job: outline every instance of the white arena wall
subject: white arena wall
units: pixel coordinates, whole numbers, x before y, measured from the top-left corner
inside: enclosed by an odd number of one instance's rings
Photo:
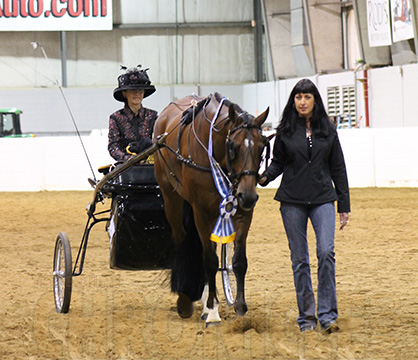
[[[83,190],[91,189],[87,180],[92,175],[82,147],[78,137],[43,137],[12,139],[0,139],[0,159],[3,169],[0,179],[0,191]],[[338,131],[345,156],[350,187],[418,187],[418,143],[416,139],[417,127],[376,129],[371,128],[355,129],[342,129]],[[84,136],[82,139],[89,157],[97,179],[102,178],[97,170],[100,166],[113,163],[107,151],[107,136]],[[280,182],[279,178],[268,186],[277,187]]]
[[[416,157],[418,142],[414,139],[418,129],[418,117],[414,115],[418,89],[418,64],[407,65],[368,70],[370,128],[365,128],[362,121],[360,128],[344,129],[339,130],[348,170],[350,187],[385,187],[418,186],[418,161]],[[74,136],[40,137],[30,138],[0,139],[0,158],[4,169],[0,182],[0,191],[79,190],[89,190],[87,179],[92,175],[78,138]],[[287,79],[269,82],[239,85],[173,86],[157,86],[158,92],[144,101],[144,106],[161,111],[169,102],[193,93],[204,95],[217,91],[229,98],[251,114],[258,115],[270,106],[268,121],[270,130],[277,125],[290,91],[298,79]],[[57,88],[39,89],[4,89],[0,90],[0,108],[16,107],[22,109],[22,130],[26,132],[74,132],[74,128],[67,108]],[[109,114],[123,105],[112,98],[113,88],[104,88],[65,88],[64,92],[79,129],[87,133],[94,129],[107,129]],[[311,79],[317,84],[325,103],[327,86],[356,85],[356,97],[357,119],[365,117],[362,71],[313,76]],[[113,162],[107,152],[107,138],[103,136],[82,136],[97,178],[97,167]],[[277,187],[280,178],[271,185]]]
[[[368,87],[369,123],[371,128],[418,127],[418,119],[415,107],[418,91],[418,64],[405,65],[368,70]],[[194,93],[206,96],[213,92],[219,92],[251,114],[258,115],[270,106],[270,113],[267,121],[271,128],[276,127],[293,85],[300,79],[284,79],[268,82],[247,84],[177,85],[166,86],[156,85],[157,92],[144,100],[144,106],[161,112],[170,102]],[[23,111],[21,122],[22,131],[32,133],[74,133],[74,127],[68,110],[58,88],[30,88],[25,89],[11,88],[0,88],[0,108],[17,108]],[[121,103],[113,99],[113,87],[98,87],[94,88],[68,88],[62,89],[80,131],[87,133],[94,129],[103,129],[108,127],[109,115],[121,107]],[[361,127],[365,126],[366,113],[365,109],[364,76],[363,71],[346,71],[341,73],[318,75],[309,78],[316,84],[327,107],[327,87],[340,87],[349,85],[355,87],[356,119]]]

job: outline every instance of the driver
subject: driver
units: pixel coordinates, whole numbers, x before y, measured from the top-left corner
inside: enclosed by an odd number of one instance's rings
[[[154,123],[157,117],[157,111],[146,108],[142,106],[142,100],[152,94],[156,91],[147,74],[147,69],[142,70],[140,64],[136,67],[132,68],[120,67],[127,72],[118,77],[118,87],[114,90],[113,95],[115,99],[125,103],[124,107],[110,115],[109,123],[108,144],[108,150],[110,154],[116,161],[121,162],[128,160],[134,154],[140,153],[152,145],[152,134]]]

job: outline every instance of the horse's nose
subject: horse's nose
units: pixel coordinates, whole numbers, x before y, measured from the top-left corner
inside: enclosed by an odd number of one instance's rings
[[[242,210],[247,211],[248,211],[252,210],[255,206],[258,199],[258,196],[256,192],[248,193],[239,192],[237,195],[237,198],[240,206]]]

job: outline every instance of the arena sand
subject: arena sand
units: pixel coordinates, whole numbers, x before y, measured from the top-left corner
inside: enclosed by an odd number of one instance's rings
[[[0,359],[227,359],[418,359],[418,210],[418,189],[370,189],[352,189],[352,210],[350,223],[343,232],[336,232],[337,285],[341,332],[325,336],[321,331],[300,333],[296,324],[297,312],[288,247],[279,212],[279,204],[272,200],[275,190],[261,189],[248,240],[248,269],[246,286],[249,311],[245,317],[237,318],[232,308],[227,307],[220,286],[219,293],[223,325],[207,329],[199,318],[201,305],[196,303],[196,311],[191,319],[181,320],[176,313],[176,296],[169,292],[168,272],[162,271],[127,272],[110,270],[108,264],[108,237],[102,224],[97,224],[91,233],[83,275],[74,279],[71,305],[69,314],[57,314],[54,307],[52,285],[52,264],[55,239],[60,231],[66,231],[70,238],[74,261],[87,218],[85,207],[91,200],[92,192],[62,192],[0,193],[1,224],[0,255]],[[309,240],[314,283],[316,288],[316,262],[314,233],[309,226]]]

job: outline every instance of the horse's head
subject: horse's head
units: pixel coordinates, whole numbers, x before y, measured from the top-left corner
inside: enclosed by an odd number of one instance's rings
[[[236,111],[234,103],[229,106],[229,120],[231,124],[229,132],[226,141],[226,160],[228,176],[234,185],[235,194],[242,209],[246,211],[253,209],[258,199],[256,191],[257,179],[259,168],[262,158],[263,149],[268,144],[268,139],[262,135],[262,125],[266,120],[269,112],[269,108],[257,117],[255,117],[245,112]]]

